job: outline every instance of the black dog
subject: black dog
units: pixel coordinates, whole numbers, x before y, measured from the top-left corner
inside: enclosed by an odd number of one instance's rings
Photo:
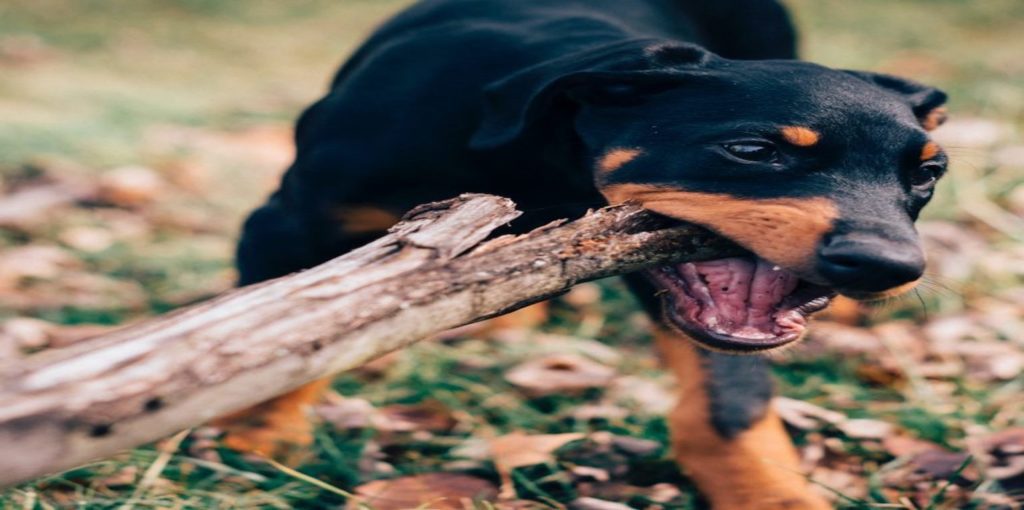
[[[423,0],[381,27],[339,72],[328,95],[307,110],[297,124],[297,157],[274,196],[247,221],[237,257],[243,283],[253,283],[315,265],[373,239],[412,206],[469,191],[509,196],[530,214],[516,226],[525,230],[557,218],[576,217],[588,207],[633,200],[660,214],[705,225],[750,250],[750,256],[663,268],[628,278],[638,297],[662,320],[659,348],[680,380],[681,403],[670,419],[677,458],[716,509],[827,508],[798,475],[797,458],[780,423],[767,406],[771,385],[762,360],[696,349],[690,340],[716,351],[753,352],[791,343],[802,337],[807,315],[826,306],[834,292],[865,299],[909,288],[922,274],[924,262],[913,223],[945,168],[945,155],[925,133],[942,121],[943,92],[892,76],[831,69],[795,60],[794,32],[784,10],[772,0]],[[316,393],[308,390],[301,397],[283,398],[262,407],[280,418]]]

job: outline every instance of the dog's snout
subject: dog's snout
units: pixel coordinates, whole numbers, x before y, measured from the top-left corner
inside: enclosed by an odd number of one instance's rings
[[[906,241],[900,242],[879,238],[842,236],[828,238],[818,251],[818,272],[833,285],[839,289],[863,292],[882,292],[917,280],[922,276],[925,268],[925,258],[917,242]]]

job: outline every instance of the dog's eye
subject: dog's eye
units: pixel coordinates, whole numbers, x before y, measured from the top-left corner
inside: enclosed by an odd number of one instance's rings
[[[909,178],[910,183],[912,187],[918,190],[924,190],[933,186],[940,176],[943,170],[943,166],[936,163],[926,163],[911,171]]]
[[[777,162],[779,155],[777,150],[771,143],[758,141],[746,141],[724,144],[722,147],[730,156],[747,162],[770,163]]]

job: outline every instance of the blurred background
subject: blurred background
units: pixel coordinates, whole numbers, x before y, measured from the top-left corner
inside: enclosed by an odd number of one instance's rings
[[[250,0],[4,0],[0,5],[0,364],[215,295],[233,285],[232,252],[241,219],[270,192],[292,156],[291,124],[303,108],[324,93],[329,79],[351,49],[406,0]],[[800,30],[803,57],[826,65],[889,72],[940,86],[951,95],[951,121],[934,134],[952,156],[952,169],[920,225],[929,250],[930,274],[917,293],[872,307],[845,306],[817,324],[810,340],[775,359],[782,395],[776,404],[800,444],[807,467],[821,489],[845,508],[1019,508],[1024,495],[1024,156],[1024,3],[1019,0],[787,0]],[[420,345],[337,379],[333,396],[321,407],[316,446],[293,471],[222,449],[202,431],[0,493],[0,508],[298,508],[355,507],[352,492],[373,508],[409,508],[408,494],[437,500],[431,508],[467,508],[459,498],[493,494],[502,477],[512,480],[517,497],[509,503],[475,503],[477,508],[559,508],[582,496],[643,508],[699,508],[698,497],[664,454],[667,437],[662,413],[670,406],[672,381],[659,370],[635,307],[617,280],[581,286],[553,304],[551,319],[536,328],[490,328]],[[528,448],[546,452],[531,465],[515,467],[507,452]]]

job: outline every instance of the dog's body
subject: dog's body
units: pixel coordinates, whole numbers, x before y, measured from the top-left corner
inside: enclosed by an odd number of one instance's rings
[[[246,231],[239,260],[244,284],[286,274],[332,258],[373,237],[339,233],[338,216],[367,205],[399,214],[418,204],[448,198],[470,190],[510,197],[529,214],[515,225],[524,230],[553,219],[577,216],[588,207],[604,205],[593,184],[593,177],[575,152],[574,142],[555,130],[537,133],[497,150],[472,150],[469,143],[482,122],[483,90],[490,84],[537,64],[608,43],[656,38],[693,41],[735,58],[792,58],[795,54],[793,33],[784,12],[772,1],[733,0],[730,4],[750,7],[735,14],[722,3],[714,9],[695,7],[705,2],[586,0],[434,0],[417,4],[379,29],[338,72],[329,94],[305,112],[297,125],[298,156],[275,197],[254,217]],[[277,228],[287,229],[287,253],[279,253],[284,239]],[[272,250],[260,249],[265,238]]]
[[[677,457],[716,509],[827,508],[798,474],[798,460],[781,424],[767,406],[772,386],[763,360],[698,350],[686,337],[718,350],[755,352],[798,340],[806,314],[825,306],[832,291],[864,296],[903,286],[919,277],[923,265],[912,223],[945,164],[941,150],[927,139],[924,128],[936,123],[944,95],[933,89],[888,76],[836,71],[788,59],[795,58],[795,35],[784,10],[772,0],[514,0],[427,0],[415,5],[379,29],[339,72],[328,95],[305,112],[297,125],[297,157],[274,196],[248,220],[238,254],[241,282],[252,283],[316,265],[379,236],[401,213],[418,204],[473,191],[512,197],[527,214],[515,227],[527,229],[607,203],[634,200],[659,213],[708,226],[752,251],[750,257],[669,268],[627,278],[639,298],[659,321],[659,349],[680,380],[681,404],[670,418]],[[263,405],[262,411],[287,421],[315,391]],[[664,320],[655,292],[667,293]]]

